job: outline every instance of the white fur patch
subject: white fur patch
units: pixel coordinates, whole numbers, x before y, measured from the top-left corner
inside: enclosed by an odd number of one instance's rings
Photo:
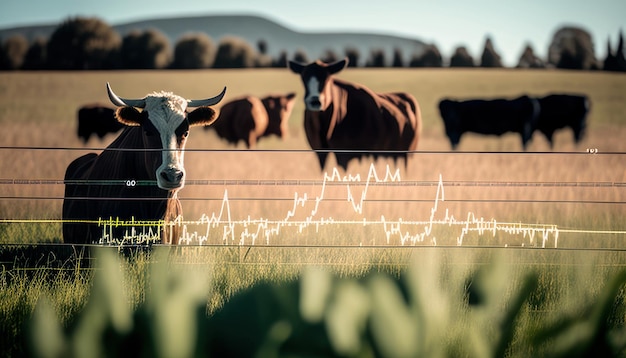
[[[308,81],[306,84],[307,94],[305,99],[304,99],[307,109],[318,110],[320,109],[318,105],[312,105],[311,101],[314,99],[320,100],[321,94],[319,90],[319,80],[313,76],[308,79]]]
[[[179,148],[175,131],[181,125],[185,118],[185,112],[188,101],[179,96],[173,94],[169,92],[160,92],[151,94],[146,97],[146,105],[145,110],[148,111],[149,118],[152,123],[159,132],[163,148],[162,157],[162,164],[157,170],[157,181],[160,187],[164,187],[160,174],[164,169],[169,168],[180,170],[183,174],[184,179],[184,156],[183,147]]]

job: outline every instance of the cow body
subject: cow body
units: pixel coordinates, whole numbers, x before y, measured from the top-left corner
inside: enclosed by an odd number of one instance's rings
[[[253,96],[247,96],[233,100],[223,105],[220,110],[218,118],[212,126],[207,128],[214,129],[219,136],[236,145],[239,141],[245,141],[247,148],[255,148],[260,138],[272,135],[276,135],[283,139],[287,132],[287,122],[293,108],[295,97],[295,93],[290,93],[286,95],[273,95],[260,98]]]
[[[350,160],[368,155],[389,157],[406,159],[407,151],[416,150],[421,126],[421,116],[417,100],[409,93],[392,93],[378,94],[364,86],[335,78],[334,74],[342,70],[347,64],[347,59],[330,64],[325,64],[319,61],[306,65],[290,61],[289,66],[294,73],[300,74],[305,86],[305,99],[304,128],[310,147],[317,151],[320,166],[323,170],[329,152],[334,152],[338,165],[345,170]]]
[[[97,135],[101,140],[107,133],[115,133],[121,130],[125,126],[117,120],[115,116],[115,109],[99,104],[94,104],[81,107],[78,111],[78,124],[77,133],[78,137],[82,139],[85,144],[93,134]]]
[[[524,150],[528,142],[532,137],[538,119],[540,108],[538,101],[534,98],[525,96],[513,99],[502,99],[457,101],[448,99],[440,100],[439,107],[440,113],[444,122],[446,133],[453,149],[456,149],[463,134],[469,132],[486,135],[501,135],[511,132],[520,134]]]
[[[184,185],[185,176],[184,163],[184,150],[190,126],[211,124],[215,117],[215,112],[208,106],[218,103],[224,95],[225,90],[219,95],[210,99],[197,101],[187,101],[176,95],[164,92],[154,93],[140,100],[128,100],[117,97],[106,84],[111,101],[119,107],[116,112],[117,119],[128,127],[100,154],[91,153],[78,158],[68,166],[65,176],[66,183],[63,207],[63,234],[65,243],[97,243],[108,234],[110,240],[123,240],[126,228],[116,228],[106,233],[97,224],[98,220],[147,221],[172,221],[183,213],[176,194]],[[170,230],[162,238],[165,243],[177,243],[178,235]],[[158,234],[165,224],[147,228]],[[187,105],[199,107],[190,113],[186,113]],[[134,107],[144,108],[140,113]]]
[[[569,127],[573,130],[575,142],[578,143],[584,137],[586,130],[586,120],[590,107],[590,102],[587,96],[581,95],[557,94],[553,94],[538,99],[541,109],[536,129],[546,136],[552,147],[553,143],[553,136],[556,130],[563,128]]]

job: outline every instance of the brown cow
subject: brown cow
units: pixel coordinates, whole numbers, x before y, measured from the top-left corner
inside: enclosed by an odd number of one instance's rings
[[[283,139],[287,134],[287,130],[288,120],[293,108],[295,101],[295,93],[290,93],[286,95],[273,95],[267,96],[261,99],[254,96],[246,96],[236,99],[224,104],[220,109],[218,118],[214,124],[204,129],[214,129],[219,136],[236,145],[241,139],[245,142],[248,149],[256,147],[257,143],[260,138],[272,135],[276,135]]]
[[[117,138],[101,154],[90,153],[75,159],[67,168],[65,176],[66,183],[62,214],[63,220],[63,236],[65,242],[82,244],[97,243],[104,237],[103,229],[97,225],[99,219],[118,219],[124,221],[171,221],[183,213],[176,194],[185,184],[184,149],[191,126],[210,125],[215,118],[215,111],[208,106],[215,105],[223,98],[226,88],[218,95],[210,99],[189,101],[169,92],[152,93],[141,99],[123,99],[114,94],[107,82],[108,95],[113,104],[119,107],[116,112],[117,119],[126,126]],[[121,227],[107,233],[109,242],[113,243],[123,239],[125,228]],[[179,237],[172,230],[162,237],[165,243],[176,243]],[[158,233],[161,228],[156,226],[150,228]],[[199,107],[188,113],[187,107]]]
[[[305,103],[304,128],[311,148],[316,150],[321,168],[323,169],[329,152],[334,151],[338,165],[345,170],[349,161],[354,158],[360,158],[367,155],[392,157],[396,161],[398,157],[407,160],[407,151],[416,150],[421,129],[421,113],[416,99],[409,93],[392,93],[378,94],[364,86],[335,78],[333,75],[344,69],[348,63],[348,58],[329,64],[317,61],[307,65],[289,60],[289,68],[295,73],[300,75],[305,87]]]

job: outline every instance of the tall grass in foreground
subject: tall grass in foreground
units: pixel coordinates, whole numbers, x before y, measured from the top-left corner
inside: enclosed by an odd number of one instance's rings
[[[456,249],[426,248],[375,250],[312,248],[259,248],[255,247],[185,248],[171,248],[119,257],[113,249],[98,249],[91,269],[53,275],[49,272],[3,271],[0,280],[3,356],[28,355],[47,357],[100,355],[105,356],[324,356],[379,357],[426,356],[472,357],[585,356],[595,353],[613,357],[626,355],[625,253],[526,249]]]

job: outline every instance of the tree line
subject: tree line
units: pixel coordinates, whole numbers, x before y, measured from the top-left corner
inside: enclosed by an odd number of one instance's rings
[[[69,18],[59,25],[48,39],[38,38],[30,42],[22,35],[13,35],[0,42],[0,70],[95,70],[118,69],[177,69],[285,67],[289,56],[284,50],[275,59],[267,54],[267,43],[260,39],[255,46],[240,37],[225,36],[217,43],[205,33],[190,33],[177,40],[173,49],[168,38],[157,29],[135,30],[122,37],[108,24],[97,18]],[[516,68],[552,68],[617,71],[626,72],[626,64],[622,32],[614,51],[609,38],[607,45],[607,57],[603,60],[596,59],[592,37],[586,30],[575,27],[563,27],[555,33],[546,59],[538,58],[530,44],[526,46],[519,59]],[[447,63],[434,44],[427,45],[422,53],[415,54],[406,62],[400,47],[394,50],[391,61],[387,61],[385,51],[373,48],[365,62],[366,67],[480,67],[493,68],[504,67],[491,39],[487,38],[480,58],[474,59],[464,46],[457,47]],[[329,50],[320,58],[328,63],[343,57],[348,57],[352,66],[358,64],[361,55],[357,49],[348,47],[342,55]],[[307,63],[310,59],[304,50],[297,50],[290,59]]]

